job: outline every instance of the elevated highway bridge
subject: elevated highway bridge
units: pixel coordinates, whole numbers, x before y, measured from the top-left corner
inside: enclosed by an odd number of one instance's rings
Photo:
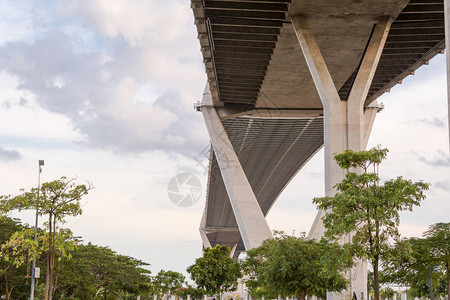
[[[357,151],[365,149],[376,114],[380,108],[375,99],[389,90],[445,49],[447,0],[244,0],[192,0],[191,5],[194,15],[207,76],[207,83],[200,107],[211,139],[211,152],[209,168],[207,199],[200,230],[204,246],[229,245],[235,257],[241,252],[259,245],[272,235],[265,219],[275,201],[296,173],[324,146],[325,155],[325,195],[334,195],[333,186],[345,176],[333,160],[331,155],[349,149]],[[320,210],[308,236],[319,239],[324,230],[321,219],[324,213]],[[351,288],[364,298],[366,293],[363,279]]]

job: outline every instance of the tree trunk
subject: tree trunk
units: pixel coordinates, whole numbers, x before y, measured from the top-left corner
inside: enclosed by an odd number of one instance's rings
[[[7,285],[6,296],[6,300],[10,300],[11,295],[12,291],[13,290],[15,286],[14,286],[10,289],[8,291],[8,283],[6,283]]]
[[[306,296],[304,292],[302,291],[298,291],[297,296],[298,300],[305,300],[305,296]]]
[[[5,299],[9,300],[10,298],[10,296],[11,292],[9,292],[8,287],[8,278],[6,273],[7,273],[6,267],[5,269],[4,275],[5,281],[5,290],[7,298]]]
[[[380,300],[379,283],[379,270],[378,272],[379,264],[379,259],[378,255],[376,255],[373,262],[374,279],[374,300]]]
[[[47,253],[46,258],[46,278],[45,295],[45,300],[49,300],[48,296],[49,292],[50,274],[50,253]]]
[[[5,289],[6,293],[6,299],[9,300],[11,295],[11,291],[8,290],[8,283],[6,280],[6,291]]]
[[[53,281],[54,265],[55,257],[55,253],[52,249],[52,251],[50,254],[50,267],[49,288],[48,300],[52,300],[53,296]]]

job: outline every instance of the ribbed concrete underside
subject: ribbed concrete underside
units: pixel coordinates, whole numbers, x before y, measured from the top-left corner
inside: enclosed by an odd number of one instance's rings
[[[301,168],[321,147],[323,143],[323,117],[317,117],[294,119],[258,118],[239,117],[233,119],[225,120],[223,124],[242,165],[246,175],[264,214],[266,215],[286,185]],[[214,153],[211,160],[209,184],[207,200],[205,229],[212,246],[218,243],[233,246],[238,241],[237,251],[243,251],[244,249],[231,206],[220,172],[215,155],[221,155],[221,153]]]
[[[202,0],[191,0],[208,78],[214,103],[220,105],[231,103],[251,104],[261,108],[267,107],[286,108],[320,108],[321,104],[305,63],[291,24],[289,16],[301,14],[306,16],[324,57],[342,100],[346,100],[371,32],[379,17],[387,15],[392,16],[395,20],[392,26],[373,82],[365,106],[388,90],[444,49],[444,7],[443,0],[337,0],[333,1],[323,0],[310,1],[306,0]],[[303,95],[301,99],[292,95]]]

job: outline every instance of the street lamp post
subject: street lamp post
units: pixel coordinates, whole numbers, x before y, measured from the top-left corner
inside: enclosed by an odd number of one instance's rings
[[[38,217],[38,207],[37,205],[39,200],[40,194],[40,175],[42,171],[42,166],[44,166],[44,160],[39,160],[38,163],[39,170],[38,177],[38,184],[36,210],[35,225],[34,240],[36,243],[37,237]],[[31,285],[30,296],[30,300],[34,300],[34,281],[35,277],[36,261],[36,251],[34,250],[33,260],[32,264]]]

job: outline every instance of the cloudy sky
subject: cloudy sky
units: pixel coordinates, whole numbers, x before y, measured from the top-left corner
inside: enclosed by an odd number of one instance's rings
[[[206,179],[204,171],[208,159],[201,154],[208,145],[208,139],[201,115],[193,110],[193,102],[200,101],[206,78],[189,1],[124,0],[54,1],[1,0],[0,8],[0,194],[15,194],[21,188],[29,188],[37,185],[39,159],[45,160],[41,181],[50,181],[62,176],[77,177],[80,183],[87,179],[96,186],[83,201],[84,215],[69,220],[67,225],[86,242],[107,246],[120,253],[133,256],[150,263],[152,272],[156,273],[161,269],[170,269],[182,272],[201,254],[201,242],[198,230],[204,203]],[[391,150],[388,159],[381,169],[382,177],[389,178],[399,175],[432,183],[427,199],[420,208],[403,214],[401,230],[405,236],[418,236],[432,223],[449,220],[450,204],[450,171],[444,55],[440,55],[378,100],[385,103],[385,111],[378,113],[369,146],[381,144]],[[312,197],[323,195],[323,153],[319,152],[290,184],[273,208],[268,217],[270,228],[288,231],[308,231],[315,216],[315,209],[311,202]],[[167,185],[172,177],[181,172],[195,173],[203,183],[203,194],[198,203],[188,208],[177,207],[167,197]],[[16,214],[26,222],[33,223],[32,212]]]

